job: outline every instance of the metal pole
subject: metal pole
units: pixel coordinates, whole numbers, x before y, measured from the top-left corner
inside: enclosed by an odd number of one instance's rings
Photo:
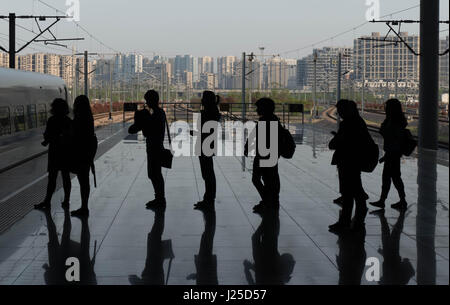
[[[439,71],[439,1],[430,1],[420,0],[420,72],[419,97],[419,138],[418,179],[419,187],[416,225],[417,231],[417,283],[421,285],[436,284],[436,254],[434,250],[435,243],[434,238],[435,230],[437,195],[436,191],[437,171],[436,164],[438,145],[438,93]]]
[[[419,147],[427,149],[434,150],[438,150],[438,106],[439,56],[439,1],[429,1],[421,0],[420,4],[421,8],[420,39],[420,65],[419,110]]]
[[[365,96],[365,81],[366,67],[366,63],[364,60],[363,64],[362,87],[362,92],[361,97],[362,103],[361,108],[362,106],[362,114],[364,114],[364,110]]]
[[[165,75],[167,82],[167,101],[169,104],[170,100],[170,80],[167,69]]]
[[[113,102],[113,83],[112,79],[113,71],[113,61],[112,59],[109,65],[110,73],[110,107],[109,116],[109,120],[112,120]]]
[[[336,95],[337,103],[341,98],[341,73],[342,75],[341,69],[342,55],[340,51],[338,54],[338,61],[337,86],[337,97]],[[339,128],[340,121],[340,118],[338,113],[336,111],[337,124]]]
[[[16,25],[16,16],[14,13],[10,13],[9,16],[9,66],[11,69],[15,69],[15,65],[16,45],[16,33],[15,29]]]
[[[246,81],[245,77],[246,75],[246,54],[244,51],[242,54],[242,122],[245,123],[246,111]],[[245,172],[245,156],[242,156],[242,171]],[[242,139],[245,143],[245,136],[244,134],[244,139]]]
[[[79,73],[79,69],[78,58],[75,58],[75,75],[74,96],[74,100],[77,97],[78,93],[78,89]]]
[[[85,92],[85,96],[88,97],[89,97],[88,77],[88,51],[85,51],[84,54],[84,78]]]
[[[76,96],[75,95],[75,85],[76,67],[75,49],[76,48],[72,47],[72,56],[71,61],[72,59],[71,66],[71,84],[72,92],[71,90],[72,98],[72,104]]]
[[[141,89],[140,86],[140,70],[138,70],[138,80],[137,95],[137,99],[139,103],[141,101],[140,96]]]
[[[313,92],[313,111],[311,115],[311,119],[312,118],[315,116],[316,108],[316,99],[317,81],[317,68],[316,70],[317,62],[317,53],[315,50],[314,55],[314,61],[313,59],[314,65],[314,75]]]
[[[398,67],[394,67],[395,71],[395,97],[397,100],[398,96]]]
[[[337,103],[341,98],[341,73],[342,75],[341,69],[341,65],[342,55],[339,51],[338,56],[338,64],[337,87],[337,97],[336,95]]]

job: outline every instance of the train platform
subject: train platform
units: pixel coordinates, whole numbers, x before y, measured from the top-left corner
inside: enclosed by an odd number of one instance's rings
[[[203,213],[193,209],[193,204],[200,200],[204,189],[197,157],[175,157],[172,170],[163,170],[166,185],[167,208],[163,211],[146,210],[145,204],[153,198],[153,189],[147,176],[145,142],[141,136],[128,136],[124,130],[116,129],[112,135],[118,138],[117,143],[106,148],[96,162],[97,174],[97,188],[92,187],[90,201],[91,216],[86,220],[69,217],[68,211],[61,208],[62,190],[58,190],[53,197],[51,212],[47,214],[33,210],[0,234],[0,284],[23,285],[64,284],[65,258],[74,256],[81,260],[81,284],[118,285],[153,284],[183,285],[210,284],[228,285],[267,284],[362,284],[367,285],[390,284],[449,284],[449,172],[447,166],[437,165],[437,181],[430,175],[419,175],[418,158],[406,158],[401,162],[409,209],[404,215],[388,207],[384,214],[368,214],[365,234],[338,236],[328,232],[328,225],[337,221],[339,209],[331,200],[339,196],[337,170],[329,164],[332,154],[326,144],[330,136],[328,131],[320,131],[308,127],[303,130],[293,159],[279,161],[281,184],[279,215],[262,216],[252,213],[252,206],[260,201],[251,181],[251,158],[247,158],[246,171],[242,170],[241,157],[215,157],[217,196],[215,213]],[[372,174],[363,174],[364,186],[372,201],[377,200],[381,189],[381,165]],[[81,206],[77,179],[73,179],[71,210]],[[370,277],[371,262],[380,268],[379,282]],[[386,203],[394,203],[399,199],[393,187]],[[431,200],[435,191],[437,197],[436,204]]]

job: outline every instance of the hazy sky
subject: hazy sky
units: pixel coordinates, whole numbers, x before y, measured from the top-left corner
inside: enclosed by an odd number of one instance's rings
[[[260,53],[258,48],[262,46],[266,48],[265,54],[281,54],[285,57],[297,58],[312,52],[310,47],[290,53],[283,52],[307,46],[364,23],[367,7],[364,0],[178,0],[81,0],[80,24],[106,44],[122,52],[137,51],[149,56],[155,53],[170,57],[179,54],[191,54],[195,56],[209,55],[214,57],[228,55],[240,55],[243,51]],[[37,0],[1,0],[0,15],[6,15],[10,12],[21,14],[55,14],[55,11],[45,6]],[[112,52],[88,37],[72,23],[62,20],[54,32],[59,37],[85,36],[87,41],[75,44],[79,50],[85,49],[105,53]],[[388,32],[385,24],[367,24],[362,27],[351,31],[347,34],[321,43],[316,46],[351,46],[354,38],[360,35],[378,31],[384,33]],[[380,16],[418,5],[420,0],[380,0]],[[394,15],[393,18],[419,19],[419,7]],[[0,45],[7,47],[8,23],[0,21]],[[449,20],[449,0],[441,0],[441,19]],[[66,12],[65,0],[43,0],[47,3]],[[31,38],[31,33],[19,28],[16,36],[22,39]],[[27,49],[24,53],[49,49],[41,44],[33,44],[34,49]],[[17,21],[25,27],[36,30],[36,26],[30,21]],[[417,34],[419,29],[417,25],[405,26],[404,30]],[[441,30],[447,30],[449,25],[442,25]],[[53,52],[61,48],[53,47],[48,52]],[[448,35],[448,31],[442,31],[441,36]],[[68,53],[67,49],[61,49],[61,53]]]

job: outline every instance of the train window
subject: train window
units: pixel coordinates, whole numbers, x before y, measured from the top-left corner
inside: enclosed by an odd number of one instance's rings
[[[25,131],[26,129],[25,123],[25,119],[24,106],[17,106],[15,109],[14,118],[15,132]]]
[[[46,104],[39,104],[38,107],[38,120],[39,126],[45,126],[47,121],[47,108]]]
[[[29,129],[33,129],[37,127],[37,120],[36,105],[27,105],[27,124]]]
[[[0,107],[0,136],[11,134],[11,129],[10,112],[9,107]]]

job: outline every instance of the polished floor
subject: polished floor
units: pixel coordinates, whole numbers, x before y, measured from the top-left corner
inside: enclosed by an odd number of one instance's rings
[[[173,170],[165,170],[167,209],[154,212],[145,208],[145,203],[153,198],[153,189],[147,176],[145,145],[141,138],[126,137],[96,161],[98,187],[92,190],[90,203],[91,215],[86,221],[71,217],[60,206],[63,196],[61,190],[54,194],[51,213],[32,211],[0,236],[0,284],[65,284],[66,257],[78,257],[81,265],[81,283],[86,284],[166,284],[173,285],[220,284],[290,284],[361,284],[368,285],[391,284],[449,284],[449,167],[437,165],[427,152],[401,162],[409,209],[403,214],[389,208],[382,214],[371,214],[366,218],[366,233],[338,236],[328,232],[328,225],[336,221],[340,209],[331,201],[338,196],[337,170],[330,165],[331,155],[325,144],[329,138],[327,132],[317,132],[307,129],[293,159],[280,161],[281,191],[281,208],[278,214],[259,215],[252,213],[252,206],[260,200],[251,182],[251,172],[242,170],[241,158],[232,157],[215,157],[215,167],[218,189],[215,213],[204,213],[192,209],[204,190],[197,157],[174,158]],[[381,166],[371,174],[363,174],[364,186],[372,201],[377,199],[381,189]],[[78,184],[74,178],[72,194],[71,209],[78,208],[80,204]],[[380,281],[371,281],[371,261],[379,261]],[[399,198],[392,187],[387,203],[394,203]],[[251,159],[247,159],[246,167],[251,169]]]

